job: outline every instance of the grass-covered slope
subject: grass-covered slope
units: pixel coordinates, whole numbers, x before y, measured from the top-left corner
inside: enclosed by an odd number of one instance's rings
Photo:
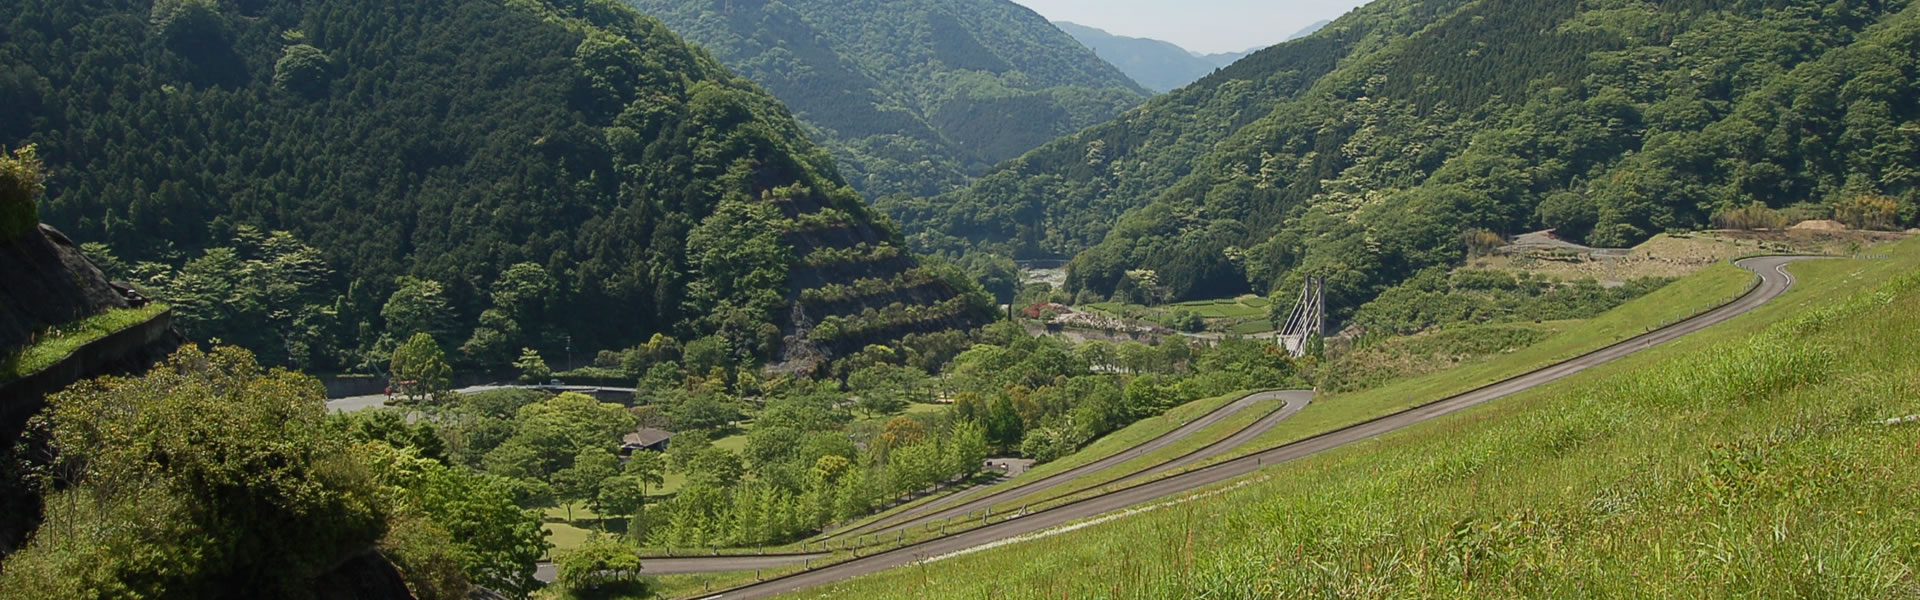
[[[853,186],[870,195],[902,194],[933,195],[955,189],[991,165],[1019,155],[1054,138],[1106,120],[1144,100],[1147,91],[1032,11],[1006,0],[789,0],[782,2],[723,0],[626,0],[639,9],[662,20],[786,102],[841,164]]]
[[[1702,0],[1645,2],[1383,0],[1358,10],[1311,36],[1272,48],[1103,126],[1057,141],[1007,165],[964,193],[890,207],[918,244],[941,249],[982,242],[1026,253],[1075,253],[1099,241],[1070,267],[1069,288],[1137,296],[1140,270],[1158,271],[1161,291],[1179,300],[1295,287],[1302,273],[1327,273],[1332,306],[1349,310],[1426,266],[1458,263],[1467,248],[1461,236],[1479,228],[1506,235],[1544,227],[1596,246],[1623,247],[1668,230],[1706,226],[1715,216],[1756,202],[1873,227],[1911,227],[1920,217],[1920,181],[1906,175],[1918,151],[1901,125],[1916,115],[1913,40],[1920,35],[1920,15],[1904,1],[1871,2]]]
[[[1753,315],[1567,381],[1367,444],[1268,469],[1251,485],[1096,527],[882,575],[823,592],[868,598],[969,598],[990,592],[1012,596],[1118,596],[1122,598],[1262,598],[1332,594],[1362,598],[1560,596],[1598,598],[1831,596],[1835,598],[1900,598],[1914,593],[1920,529],[1908,501],[1920,481],[1907,465],[1920,457],[1920,428],[1886,422],[1915,412],[1919,367],[1904,358],[1920,348],[1920,282],[1912,277],[1920,247],[1903,243],[1892,261],[1798,263],[1799,287]]]
[[[289,231],[320,250],[334,273],[326,282],[324,338],[350,340],[384,330],[383,306],[402,275],[444,285],[449,310],[435,316],[443,345],[458,346],[470,330],[505,326],[484,318],[509,266],[531,262],[551,274],[557,288],[538,322],[511,324],[526,332],[570,332],[576,349],[622,348],[662,331],[686,337],[725,328],[735,332],[737,351],[766,353],[770,327],[790,319],[793,277],[811,277],[808,250],[848,237],[891,249],[891,237],[777,100],[649,19],[616,1],[436,0],[395,4],[357,0],[171,0],[80,3],[25,0],[0,16],[0,102],[10,113],[0,124],[0,146],[35,142],[55,178],[39,216],[81,239],[107,242],[124,260],[177,264],[234,238],[242,226]],[[953,291],[933,289],[909,306],[951,297]],[[818,241],[805,233],[829,229],[846,235]],[[892,248],[903,270],[914,264]]]
[[[1559,383],[1371,442],[1269,469],[1247,484],[1106,524],[893,572],[810,593],[883,598],[1104,596],[1240,598],[1329,595],[1345,597],[1907,597],[1914,593],[1920,553],[1920,523],[1909,502],[1920,479],[1908,465],[1920,458],[1920,428],[1887,421],[1920,412],[1920,367],[1905,358],[1920,349],[1920,246],[1907,242],[1889,260],[1811,262],[1792,267],[1801,285],[1754,314]]]

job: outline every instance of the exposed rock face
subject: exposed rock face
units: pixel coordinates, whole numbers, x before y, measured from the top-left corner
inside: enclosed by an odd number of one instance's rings
[[[29,473],[50,459],[42,440],[21,439],[29,420],[44,409],[47,396],[75,382],[94,377],[141,373],[179,348],[185,339],[164,319],[109,336],[78,351],[72,360],[18,380],[0,383],[0,558],[19,547],[39,522],[41,510],[40,496]],[[0,355],[25,346],[38,331],[112,309],[129,307],[128,301],[64,234],[44,225],[0,244]]]
[[[35,332],[114,308],[126,308],[128,303],[108,282],[106,278],[65,235],[42,224],[37,231],[30,231],[13,240],[0,243],[0,307],[6,307],[0,313],[0,353],[25,346]]]

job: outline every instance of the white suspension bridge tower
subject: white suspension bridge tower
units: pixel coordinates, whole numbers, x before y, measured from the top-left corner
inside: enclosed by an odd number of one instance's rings
[[[1326,325],[1324,307],[1324,277],[1308,276],[1305,280],[1301,296],[1279,333],[1278,344],[1296,358],[1305,355],[1308,341],[1315,336],[1324,336]]]

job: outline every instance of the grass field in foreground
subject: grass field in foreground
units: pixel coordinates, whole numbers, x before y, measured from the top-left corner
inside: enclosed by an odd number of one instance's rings
[[[1794,266],[1802,285],[1754,314],[1539,389],[1372,441],[1267,469],[1241,486],[1101,525],[803,592],[791,597],[925,598],[1620,597],[1884,598],[1920,595],[1920,514],[1912,506],[1920,485],[1920,424],[1888,425],[1887,420],[1920,411],[1920,313],[1920,244],[1900,245],[1893,261],[1827,261]]]
[[[57,327],[42,333],[28,346],[15,353],[0,360],[0,382],[5,382],[36,373],[56,363],[84,345],[146,321],[168,310],[168,306],[156,303],[141,308],[112,310]]]

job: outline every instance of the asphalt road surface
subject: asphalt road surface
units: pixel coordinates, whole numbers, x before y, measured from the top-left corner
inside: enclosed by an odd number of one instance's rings
[[[1293,460],[1390,433],[1553,382],[1740,316],[1778,297],[1792,286],[1795,280],[1783,268],[1801,257],[1762,257],[1738,261],[1739,265],[1760,274],[1762,282],[1746,295],[1729,304],[1684,321],[1548,367],[1446,399],[1250,455],[944,537],[722,592],[705,598],[746,599],[764,598],[840,581],[1045,530],[1248,475],[1265,466]]]

